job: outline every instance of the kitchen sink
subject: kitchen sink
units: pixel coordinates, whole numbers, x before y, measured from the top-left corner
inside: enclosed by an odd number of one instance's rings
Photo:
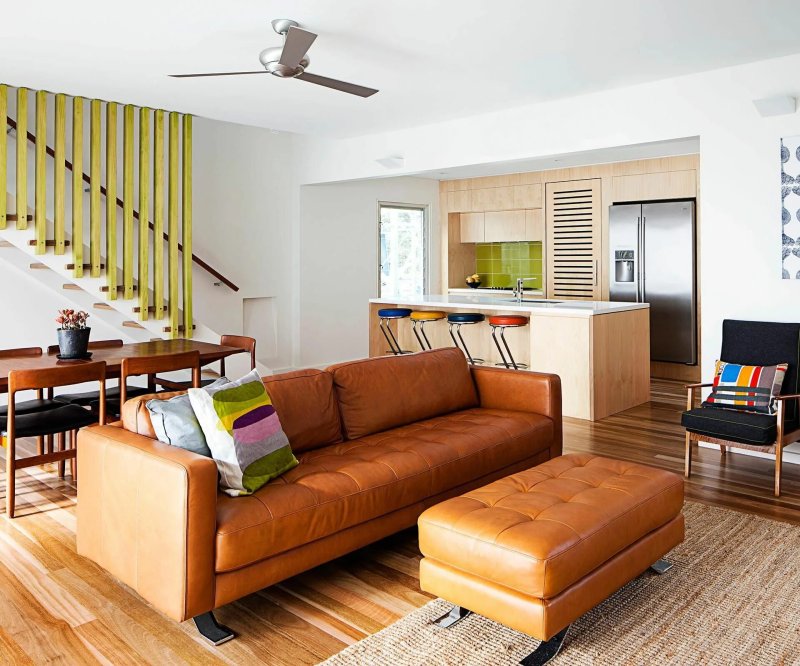
[[[518,303],[535,304],[559,304],[565,302],[559,300],[537,299],[522,299],[521,301],[517,299],[502,299],[506,302]]]

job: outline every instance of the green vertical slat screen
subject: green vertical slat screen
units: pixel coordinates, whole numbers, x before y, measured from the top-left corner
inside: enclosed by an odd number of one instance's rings
[[[44,254],[46,250],[46,126],[46,111],[47,93],[43,91],[37,91],[35,99],[35,129],[36,133],[35,150],[34,207],[35,239],[35,254]],[[27,145],[23,137],[23,144]]]
[[[140,320],[148,320],[149,316],[149,194],[150,181],[149,176],[150,142],[150,111],[146,108],[140,108],[139,115],[139,243],[138,276]]]
[[[7,121],[8,101],[7,96],[8,90],[6,84],[0,84],[0,122],[2,122],[2,128],[0,128],[0,229],[5,229],[7,225],[7,133],[6,131]]]
[[[154,276],[153,274],[155,318],[161,320],[164,316],[164,255],[163,241],[164,225],[164,194],[163,190],[164,170],[164,111],[156,110],[154,114],[154,156],[153,179],[153,262]]]
[[[178,221],[178,203],[179,125],[179,115],[172,111],[169,115],[168,189],[168,228],[169,306],[171,337],[175,338],[179,337],[179,278],[178,239],[179,230]]]
[[[183,312],[184,334],[186,338],[191,338],[193,333],[192,280],[192,115],[183,115],[182,149],[182,183],[181,187],[182,199],[182,235],[183,257]]]
[[[66,97],[62,94],[55,95],[54,164],[54,210],[53,214],[55,254],[60,255],[65,254],[65,179],[66,175],[65,156],[66,134]]]
[[[106,277],[109,298],[114,301],[117,297],[117,208],[116,197],[117,171],[117,154],[116,150],[117,138],[117,104],[109,101],[106,106]]]
[[[72,249],[74,268],[73,273],[75,277],[83,277],[83,181],[82,177],[83,169],[83,99],[76,96],[73,100],[72,131],[72,163],[73,167],[72,178]]]
[[[90,241],[90,273],[92,277],[99,277],[101,273],[101,201],[100,197],[101,165],[101,101],[92,99],[90,109]]]
[[[130,105],[125,105],[123,113],[123,298],[128,299],[133,299],[134,249],[134,230],[133,226],[134,218],[133,214],[134,182],[134,107]]]
[[[16,229],[23,230],[27,228],[27,125],[28,101],[26,88],[17,88],[17,114],[16,145],[16,212],[17,220]]]

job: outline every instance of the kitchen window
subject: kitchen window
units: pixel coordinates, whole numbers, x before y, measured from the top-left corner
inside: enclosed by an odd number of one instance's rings
[[[379,297],[402,298],[422,295],[427,292],[428,272],[427,268],[428,256],[427,207],[392,203],[379,203]]]

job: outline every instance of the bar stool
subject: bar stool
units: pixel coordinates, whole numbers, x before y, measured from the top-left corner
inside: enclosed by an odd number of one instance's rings
[[[378,310],[378,315],[380,322],[380,327],[386,340],[389,345],[391,353],[398,355],[412,353],[401,349],[388,323],[392,320],[397,320],[410,317],[412,310],[408,308],[385,308]]]
[[[519,369],[529,367],[525,364],[515,362],[504,334],[507,328],[516,328],[528,325],[529,321],[528,317],[517,315],[498,315],[489,317],[489,324],[492,330],[491,334],[503,362],[496,365],[503,365],[507,368]],[[509,359],[507,359],[501,347],[496,335],[497,329],[500,329],[500,337]]]
[[[433,349],[428,339],[424,329],[424,324],[427,322],[444,320],[447,316],[446,313],[441,311],[413,311],[410,316],[412,323],[413,331],[423,351]]]
[[[485,315],[478,313],[449,313],[447,317],[450,335],[456,347],[461,349],[466,355],[470,363],[474,365],[479,363],[483,363],[485,359],[475,358],[472,357],[462,336],[460,331],[461,325],[471,325],[480,323],[485,320]],[[461,344],[459,346],[459,339]],[[458,340],[456,338],[457,334]]]

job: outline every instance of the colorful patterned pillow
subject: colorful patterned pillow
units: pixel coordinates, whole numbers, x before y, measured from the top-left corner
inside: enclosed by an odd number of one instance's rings
[[[254,370],[240,380],[213,389],[209,387],[189,390],[190,401],[220,473],[222,490],[229,495],[236,496],[252,494],[270,480],[284,473],[298,464],[263,383],[257,371]]]
[[[775,396],[779,395],[788,366],[786,362],[775,366],[747,366],[717,360],[712,392],[702,406],[772,414],[776,413]]]

